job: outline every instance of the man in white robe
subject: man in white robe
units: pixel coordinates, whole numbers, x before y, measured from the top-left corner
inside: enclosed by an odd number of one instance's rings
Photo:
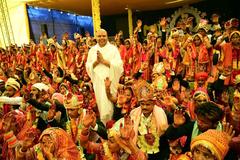
[[[105,89],[105,83],[104,81],[108,76],[111,82],[111,87],[110,87],[112,95],[116,95],[117,91],[117,86],[121,75],[123,71],[123,63],[121,59],[120,54],[117,48],[113,45],[108,42],[108,38],[107,33],[105,30],[102,29],[97,32],[97,41],[98,43],[89,50],[86,66],[87,72],[90,77],[92,81],[97,103],[98,109],[100,114],[100,118],[102,122],[106,124],[106,122],[112,118],[113,112],[113,105],[112,103],[107,97]]]

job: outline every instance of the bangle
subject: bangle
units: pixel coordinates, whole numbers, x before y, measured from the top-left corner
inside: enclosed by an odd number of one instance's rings
[[[97,131],[98,129],[98,124],[96,124],[95,127],[90,126],[90,129],[94,131]]]
[[[4,134],[4,140],[6,141],[12,137],[14,136],[14,135],[13,131],[10,131]]]
[[[48,122],[52,122],[53,121],[55,117],[51,118],[53,119],[48,119]]]

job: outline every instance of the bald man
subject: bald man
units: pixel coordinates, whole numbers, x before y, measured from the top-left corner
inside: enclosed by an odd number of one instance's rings
[[[112,95],[116,95],[117,91],[117,85],[119,81],[119,79],[123,71],[123,63],[121,59],[120,54],[117,48],[113,45],[108,42],[108,38],[107,33],[104,29],[100,29],[97,33],[97,44],[90,49],[88,55],[88,57],[86,65],[87,72],[90,77],[92,81],[96,98],[98,109],[100,114],[100,118],[102,122],[106,124],[107,121],[112,119],[113,111],[113,105],[112,103],[107,97],[105,89],[105,85],[104,81],[108,76],[111,81],[111,87],[110,87]]]

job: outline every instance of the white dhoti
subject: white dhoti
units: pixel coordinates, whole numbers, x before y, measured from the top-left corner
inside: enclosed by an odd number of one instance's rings
[[[106,124],[106,122],[112,118],[113,112],[113,105],[111,101],[107,98],[104,79],[105,81],[106,77],[108,77],[112,83],[110,88],[113,95],[116,95],[117,91],[117,88],[120,77],[123,71],[123,63],[121,59],[120,54],[117,48],[108,42],[104,47],[100,47],[98,44],[93,47],[89,50],[88,57],[86,65],[87,72],[90,77],[92,81],[97,104],[100,115],[100,118],[102,122]],[[102,64],[98,64],[93,70],[93,64],[97,59],[97,52],[98,50],[102,54],[104,59],[109,61],[110,63],[110,68]]]

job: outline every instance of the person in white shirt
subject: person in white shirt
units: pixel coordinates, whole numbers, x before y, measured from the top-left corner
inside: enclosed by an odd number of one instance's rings
[[[0,97],[0,112],[4,113],[3,114],[3,115],[7,113],[13,109],[18,109],[19,105],[21,105],[23,99],[20,95],[19,97],[20,84],[16,79],[12,78],[8,78],[7,82],[5,84],[5,89],[4,93]]]

